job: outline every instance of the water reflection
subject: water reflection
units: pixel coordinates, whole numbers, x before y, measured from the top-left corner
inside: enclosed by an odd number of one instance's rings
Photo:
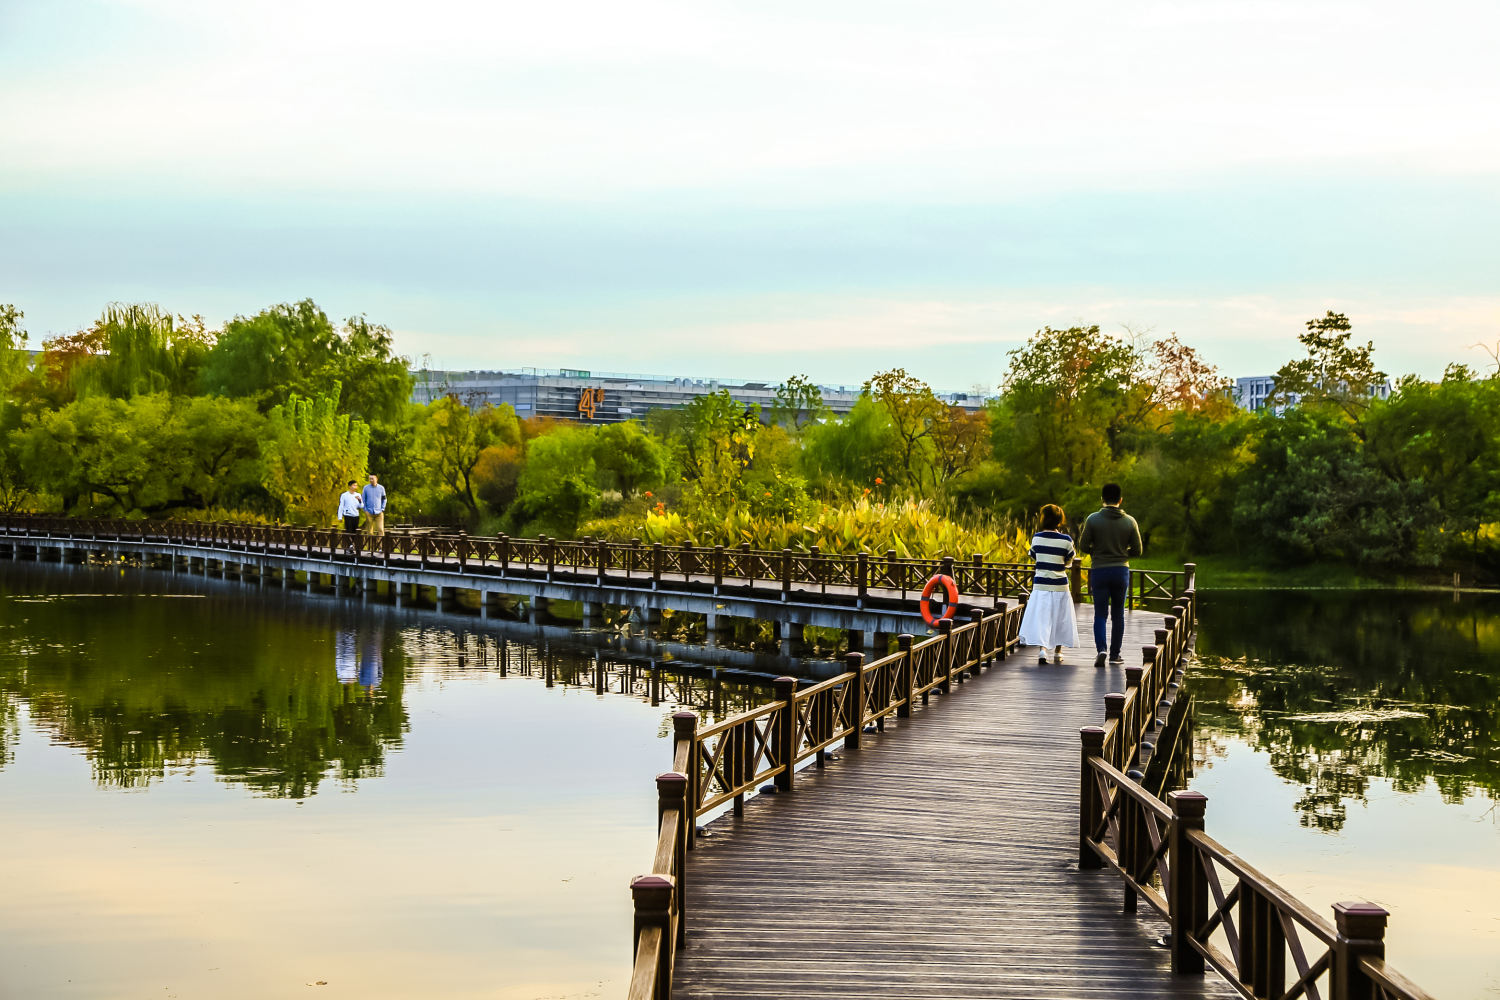
[[[1304,789],[1295,806],[1302,825],[1330,832],[1342,829],[1350,802],[1367,802],[1371,778],[1387,779],[1400,792],[1415,793],[1431,782],[1449,804],[1479,793],[1494,800],[1500,785],[1500,596],[1468,594],[1456,604],[1449,596],[1429,593],[1308,592],[1210,593],[1204,595],[1194,688],[1198,701],[1200,758],[1210,763],[1224,752],[1213,733],[1234,734],[1268,754],[1275,773]]]
[[[22,706],[31,726],[84,753],[100,786],[143,789],[172,774],[207,765],[221,779],[245,785],[261,795],[299,799],[313,795],[329,779],[346,786],[382,774],[389,754],[401,748],[409,726],[406,692],[414,662],[426,677],[481,671],[535,678],[546,684],[631,697],[657,705],[692,707],[708,721],[765,700],[769,688],[757,678],[726,679],[686,664],[674,669],[626,651],[598,649],[581,642],[519,642],[504,636],[505,622],[482,627],[435,623],[395,609],[250,588],[236,582],[110,568],[9,565],[0,576],[0,768],[13,757]],[[670,729],[669,712],[662,713],[660,733]]]

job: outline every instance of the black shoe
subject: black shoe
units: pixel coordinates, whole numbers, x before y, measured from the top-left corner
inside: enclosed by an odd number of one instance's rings
[[[1112,665],[1120,665],[1125,663],[1123,656],[1117,654],[1110,657],[1109,662]]]
[[[1039,655],[1038,660],[1039,665],[1047,665],[1048,661],[1047,657],[1044,652],[1043,654]]]
[[[1094,662],[1094,667],[1103,669],[1106,665],[1106,654],[1105,652],[1098,653]]]

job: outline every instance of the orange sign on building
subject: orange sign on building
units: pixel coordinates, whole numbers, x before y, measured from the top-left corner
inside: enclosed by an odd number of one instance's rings
[[[605,394],[604,387],[583,387],[580,391],[577,407],[579,414],[586,419],[593,419],[598,408],[603,405]]]

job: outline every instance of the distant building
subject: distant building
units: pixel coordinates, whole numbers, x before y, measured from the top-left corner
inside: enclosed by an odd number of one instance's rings
[[[594,423],[611,423],[641,418],[652,409],[681,409],[696,397],[727,390],[732,398],[745,405],[760,404],[765,415],[769,416],[779,383],[716,379],[677,378],[565,369],[554,370],[524,369],[488,371],[418,371],[412,400],[421,405],[450,394],[472,406],[509,404],[521,418],[549,417]],[[820,385],[824,405],[835,415],[848,414],[860,396],[860,385]],[[971,410],[982,408],[986,400],[978,393],[947,392],[938,394],[946,402]]]
[[[1233,392],[1236,403],[1242,408],[1254,412],[1266,409],[1275,387],[1275,376],[1253,376],[1236,378]],[[1388,399],[1393,391],[1390,381],[1386,379],[1370,388],[1370,397],[1380,399]],[[1300,396],[1292,392],[1285,402],[1272,408],[1275,413],[1283,412],[1286,407],[1300,402]]]

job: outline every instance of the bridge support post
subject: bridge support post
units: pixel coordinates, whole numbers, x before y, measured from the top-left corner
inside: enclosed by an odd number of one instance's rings
[[[847,750],[860,748],[863,731],[866,699],[865,680],[863,672],[864,654],[856,651],[847,653],[845,657],[846,671],[853,674],[849,681],[848,707],[849,730],[844,741],[844,746]]]
[[[1091,760],[1102,757],[1105,732],[1101,727],[1085,727],[1080,730],[1081,744],[1081,765],[1079,795],[1080,809],[1079,844],[1078,862],[1081,870],[1101,868],[1102,862],[1090,844],[1098,830],[1103,818],[1103,806],[1099,799],[1095,772]]]
[[[1179,973],[1202,973],[1205,967],[1203,955],[1193,947],[1192,937],[1205,922],[1208,914],[1208,884],[1189,837],[1190,831],[1203,831],[1207,799],[1200,793],[1192,791],[1172,791],[1167,797],[1173,816],[1169,830],[1168,858],[1170,877],[1168,896],[1171,931],[1171,958],[1173,971]],[[1101,742],[1104,730],[1098,730]]]
[[[1333,1000],[1364,1000],[1385,994],[1377,992],[1375,984],[1364,972],[1359,963],[1360,957],[1385,958],[1385,933],[1389,912],[1375,904],[1364,902],[1340,902],[1333,905],[1337,934],[1333,947],[1333,960],[1331,970],[1331,991]]]
[[[783,702],[785,706],[777,716],[774,737],[778,763],[784,765],[783,770],[775,776],[774,782],[779,792],[790,792],[794,788],[797,725],[794,700],[797,683],[796,679],[788,676],[780,676],[773,683],[775,701]]]
[[[800,656],[805,652],[804,627],[801,623],[785,622],[777,622],[776,626],[780,642],[780,655],[787,657],[795,657]]]

